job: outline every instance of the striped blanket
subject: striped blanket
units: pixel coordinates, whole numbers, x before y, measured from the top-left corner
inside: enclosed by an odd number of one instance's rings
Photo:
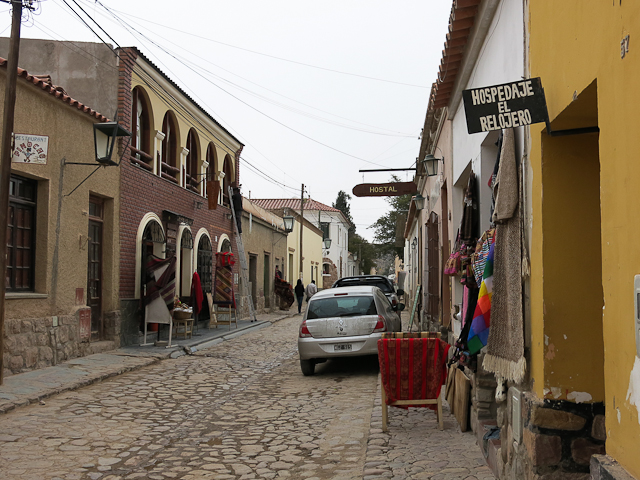
[[[436,399],[446,380],[447,371],[446,367],[447,355],[450,345],[440,339],[428,338],[399,338],[395,339],[378,339],[378,355],[382,383],[385,390],[387,404],[398,400],[427,399]],[[435,411],[437,405],[416,405],[416,407],[427,407]],[[407,408],[407,406],[396,406],[400,408]]]
[[[493,241],[491,245],[484,269],[483,278],[479,293],[477,302],[467,342],[468,350],[471,355],[478,353],[487,343],[489,333],[491,310],[493,283],[493,271],[494,257],[495,237],[493,237]]]
[[[216,265],[214,287],[213,304],[228,306],[236,308],[233,286],[233,271],[232,269],[235,262],[232,253],[226,252],[222,253],[216,253]]]
[[[146,279],[146,293],[144,297],[144,305],[146,306],[155,300],[161,297],[169,310],[173,310],[174,306],[176,265],[176,257],[173,256],[168,259],[160,259],[152,257],[148,260],[145,271]]]

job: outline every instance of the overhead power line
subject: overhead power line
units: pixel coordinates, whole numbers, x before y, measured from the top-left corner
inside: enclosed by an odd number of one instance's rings
[[[431,86],[420,85],[396,81],[349,72],[329,68],[289,59],[249,49],[199,35],[162,24],[140,17],[132,15],[122,11],[111,9],[115,12],[132,18],[184,34],[196,38],[225,46],[231,48],[240,50],[278,60],[307,67],[339,74],[357,77],[375,81],[424,89],[430,89]],[[101,4],[100,1],[96,0],[96,3]]]

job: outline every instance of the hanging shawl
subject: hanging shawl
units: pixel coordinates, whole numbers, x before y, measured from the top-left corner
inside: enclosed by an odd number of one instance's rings
[[[202,308],[203,296],[203,292],[199,275],[197,271],[195,271],[192,278],[191,295],[193,306],[193,311],[196,315],[199,314]]]
[[[516,161],[513,129],[506,129],[504,133],[499,169],[495,184],[496,202],[493,219],[496,224],[496,238],[494,258],[493,293],[491,311],[491,324],[487,345],[487,353],[482,366],[488,371],[494,372],[497,376],[519,383],[523,380],[525,372],[522,302],[522,281],[521,228],[518,183],[518,170]]]
[[[494,251],[495,243],[491,243],[488,256],[485,262],[483,277],[473,318],[470,329],[467,343],[469,352],[472,355],[478,353],[487,343],[491,321],[491,309],[493,282],[494,256]],[[494,242],[496,237],[493,237]]]
[[[479,225],[479,210],[478,205],[477,182],[476,175],[472,172],[469,176],[468,184],[465,192],[460,232],[462,242],[468,245],[473,245],[475,246],[478,235]]]

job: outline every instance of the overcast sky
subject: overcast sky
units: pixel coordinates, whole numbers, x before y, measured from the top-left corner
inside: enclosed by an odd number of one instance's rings
[[[302,183],[312,198],[330,206],[341,189],[350,194],[353,186],[364,181],[359,169],[412,167],[418,154],[420,132],[424,121],[430,88],[437,76],[452,0],[324,0],[318,3],[301,0],[250,0],[193,2],[157,0],[100,0],[121,22],[92,0],[65,0],[80,13],[79,5],[121,46],[136,46],[245,145],[241,167],[242,194],[255,198],[299,198]],[[41,0],[38,11],[23,22],[22,37],[85,41],[100,41],[71,11],[64,0]],[[366,228],[389,209],[383,198],[352,198],[350,205],[358,233],[372,242],[374,230]],[[0,35],[9,36],[11,17],[9,7],[0,3]],[[365,173],[364,183],[387,183],[391,173]],[[106,41],[107,37],[87,18],[88,22]],[[403,181],[412,179],[411,171],[400,175]],[[262,171],[257,174],[247,163]]]

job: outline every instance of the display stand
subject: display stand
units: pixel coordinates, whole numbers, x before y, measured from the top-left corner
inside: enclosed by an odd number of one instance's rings
[[[208,326],[210,328],[215,325],[216,329],[218,325],[229,325],[229,329],[231,330],[231,324],[234,323],[237,329],[237,310],[231,306],[217,305],[213,304],[213,298],[211,294],[207,292],[207,298],[209,306],[210,316],[210,320]],[[221,320],[219,316],[221,316],[229,318],[227,320]]]

